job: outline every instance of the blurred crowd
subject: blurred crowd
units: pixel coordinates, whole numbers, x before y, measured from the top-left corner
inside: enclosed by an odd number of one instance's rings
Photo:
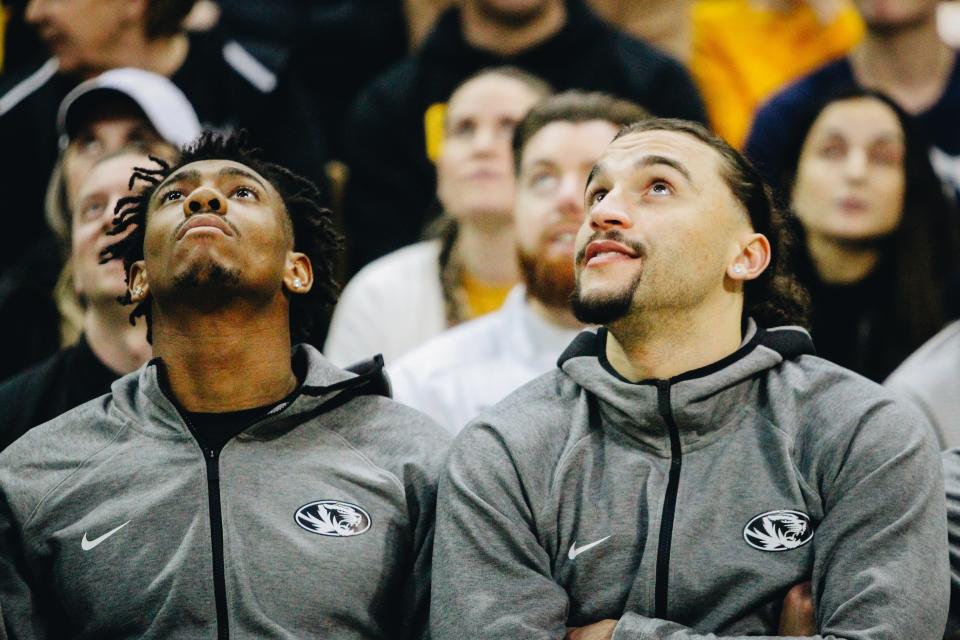
[[[124,287],[119,275],[104,285],[97,259],[110,216],[84,215],[82,196],[98,161],[133,143],[149,154],[174,154],[204,129],[244,131],[265,154],[318,184],[347,247],[335,264],[342,295],[315,341],[339,365],[382,352],[389,366],[444,331],[501,308],[513,288],[533,285],[539,271],[554,280],[553,305],[562,309],[573,281],[562,260],[545,267],[535,241],[525,258],[513,154],[514,127],[535,104],[557,91],[592,91],[633,102],[644,114],[704,122],[754,162],[787,212],[795,235],[794,267],[812,298],[811,329],[819,354],[881,383],[955,316],[960,306],[957,198],[960,188],[960,70],[956,62],[957,4],[930,0],[670,0],[394,0],[340,1],[37,0],[4,4],[0,134],[8,157],[2,176],[9,222],[0,244],[0,380],[40,366],[48,379],[71,375],[64,354],[79,354],[86,388],[63,406],[106,389],[109,381],[149,358],[141,328],[130,327],[111,301]],[[922,351],[891,382],[926,387]],[[570,204],[570,221],[582,217],[582,204]],[[115,337],[131,334],[118,354]]]
[[[0,0],[0,187],[6,223],[0,239],[0,528],[0,630],[87,623],[69,632],[87,638],[112,625],[160,638],[215,611],[218,638],[233,624],[259,638],[318,628],[382,638],[392,623],[456,639],[492,620],[509,638],[542,622],[568,638],[703,638],[691,629],[752,635],[778,627],[782,637],[940,638],[948,595],[943,496],[948,500],[953,593],[946,638],[960,634],[960,0]],[[178,532],[143,546],[135,572],[122,563],[92,564],[83,554],[125,527],[130,495],[156,501]],[[346,538],[371,530],[360,546],[322,547],[322,568],[363,578],[330,584],[300,532]],[[608,540],[589,527],[596,518],[611,525],[610,561],[594,576],[577,556]],[[303,492],[349,486],[371,507]],[[211,585],[184,578],[213,557]],[[299,610],[323,588],[327,596],[313,619]],[[80,613],[66,623],[36,593]],[[248,565],[257,593],[231,582]],[[129,600],[111,593],[147,576]],[[237,240],[233,254],[203,235]],[[177,253],[188,236],[203,250]],[[278,631],[274,610],[295,621]]]

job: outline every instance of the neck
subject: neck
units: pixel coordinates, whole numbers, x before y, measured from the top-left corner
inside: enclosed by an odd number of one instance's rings
[[[571,329],[579,329],[585,326],[575,318],[569,305],[562,307],[558,307],[548,306],[538,299],[528,296],[527,301],[534,313],[546,322],[555,326]]]
[[[516,258],[515,237],[512,224],[492,225],[481,226],[462,222],[457,237],[455,251],[465,270],[473,277],[488,285],[509,285],[519,280],[519,269]]]
[[[954,56],[953,51],[942,43],[937,32],[935,13],[927,18],[901,30],[888,32],[868,31],[864,39],[850,54],[850,61],[858,83],[866,87],[886,93],[907,111],[915,114],[926,110],[940,98],[952,71]]]
[[[114,299],[101,304],[93,303],[87,309],[83,318],[83,333],[92,351],[101,362],[117,374],[126,374],[138,368],[151,357],[151,348],[146,339],[146,323],[140,319],[136,326],[130,324],[129,319],[130,308],[118,305]]]
[[[819,277],[824,282],[830,284],[851,284],[861,281],[871,273],[879,261],[880,252],[874,245],[862,244],[842,243],[827,237],[809,232],[807,240],[807,250]]]
[[[461,12],[461,23],[464,36],[468,43],[474,47],[504,56],[514,55],[544,41],[562,29],[567,19],[566,5],[562,1],[549,2],[547,7],[542,13],[523,24],[505,24],[502,20],[498,20],[479,7],[477,2],[464,2]]]
[[[130,32],[128,36],[117,42],[117,46],[111,48],[112,54],[105,54],[105,62],[99,69],[90,69],[88,75],[93,76],[112,68],[130,66],[150,71],[169,78],[184,64],[189,48],[189,41],[186,35],[182,33],[148,40],[141,32]]]
[[[257,407],[280,401],[295,389],[297,381],[291,365],[291,346],[286,302],[264,306],[235,305],[210,313],[199,312],[194,309],[165,309],[154,300],[153,333],[154,353],[163,359],[169,386],[175,398],[185,410],[193,412],[227,412]]]
[[[685,313],[679,313],[674,309],[666,309],[656,313],[644,312],[644,318],[638,320],[629,316],[610,325],[606,347],[607,359],[616,371],[626,379],[634,382],[647,379],[668,379],[713,363],[736,351],[742,342],[741,329],[742,296],[726,296],[718,303]]]

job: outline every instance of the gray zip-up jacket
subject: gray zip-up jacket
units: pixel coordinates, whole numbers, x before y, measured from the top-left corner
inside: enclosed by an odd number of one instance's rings
[[[116,381],[111,392],[29,432],[0,455],[0,637],[20,638],[413,638],[426,632],[436,480],[448,442],[445,432],[422,414],[366,390],[384,379],[376,369],[362,376],[334,367],[314,349],[300,345],[294,352],[295,371],[306,372],[299,393],[231,440],[218,453],[203,450],[160,385],[156,362]]]
[[[713,365],[669,379],[629,383],[616,374],[605,358],[606,331],[580,333],[560,359],[559,369],[533,381],[472,422],[456,439],[439,490],[431,621],[433,639],[563,639],[566,628],[618,618],[614,640],[701,640],[709,638],[776,637],[783,596],[795,584],[811,580],[819,638],[855,640],[934,640],[942,637],[947,615],[949,585],[945,505],[937,446],[921,414],[874,383],[813,355],[809,336],[800,329],[751,330],[740,350]]]

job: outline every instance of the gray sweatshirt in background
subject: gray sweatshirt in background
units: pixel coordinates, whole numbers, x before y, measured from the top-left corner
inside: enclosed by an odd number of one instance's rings
[[[33,430],[0,454],[0,638],[325,638],[366,639],[422,637],[427,625],[436,479],[450,436],[422,414],[362,388],[373,380],[334,367],[317,350],[301,345],[294,353],[295,371],[306,371],[299,394],[230,440],[213,460],[200,446],[159,384],[157,363],[151,363],[114,383],[112,392]]]
[[[558,369],[533,381],[473,421],[455,441],[439,491],[431,617],[433,640],[489,639],[562,640],[566,628],[618,618],[614,640],[695,640],[776,636],[783,598],[792,585],[811,580],[819,638],[854,640],[939,640],[947,617],[949,584],[945,508],[937,445],[922,415],[878,385],[813,355],[808,334],[796,328],[754,329],[750,333],[738,352],[710,366],[668,379],[629,383],[616,374],[605,358],[606,331],[581,333],[560,359]]]

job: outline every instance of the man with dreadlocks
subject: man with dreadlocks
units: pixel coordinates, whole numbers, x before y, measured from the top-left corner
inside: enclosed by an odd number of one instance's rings
[[[205,134],[176,164],[136,169],[134,179],[147,182],[139,194],[119,201],[113,230],[119,239],[103,256],[123,259],[130,287],[123,300],[135,305],[132,317],[145,316],[155,359],[114,383],[111,393],[34,429],[0,455],[0,628],[15,638],[322,637],[353,638],[419,638],[426,624],[436,474],[447,436],[424,416],[378,395],[386,386],[377,359],[356,373],[336,368],[312,347],[291,340],[310,340],[315,318],[335,297],[331,260],[339,241],[311,183],[256,156],[236,140]]]

